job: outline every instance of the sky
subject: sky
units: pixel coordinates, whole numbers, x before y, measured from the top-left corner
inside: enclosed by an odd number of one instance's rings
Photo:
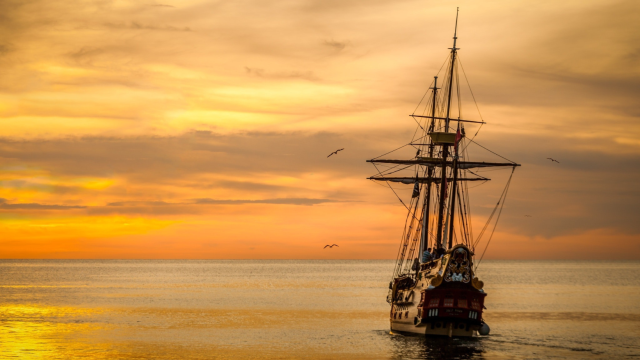
[[[416,127],[410,115],[449,55],[457,6],[459,57],[478,106],[463,93],[463,117],[487,121],[476,137],[477,142],[522,165],[515,172],[500,222],[486,253],[485,259],[640,259],[640,105],[640,3],[636,1],[457,1],[398,0],[72,1],[4,1],[0,2],[0,258],[105,259],[394,259],[400,242],[406,211],[388,187],[365,179],[377,172],[365,161],[407,143]],[[494,180],[472,189],[473,224],[479,230],[495,205],[509,175],[509,170],[484,174]],[[479,148],[469,148],[473,158],[497,160]],[[411,197],[411,186],[393,186],[405,201]],[[331,158],[325,156],[339,148],[346,149]],[[323,245],[335,243],[340,246],[325,250]]]

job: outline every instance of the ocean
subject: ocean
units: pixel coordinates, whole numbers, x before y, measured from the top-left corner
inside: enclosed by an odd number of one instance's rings
[[[137,260],[0,260],[0,359],[566,359],[640,359],[640,261],[482,261],[477,272],[487,291],[485,319],[491,328],[490,335],[468,339],[428,338],[390,334],[386,298],[394,261],[220,260],[203,261]]]

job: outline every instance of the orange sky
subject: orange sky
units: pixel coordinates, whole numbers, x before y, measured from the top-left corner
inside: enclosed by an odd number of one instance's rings
[[[485,258],[532,259],[640,259],[640,191],[637,186],[640,169],[640,26],[637,20],[640,4],[635,1],[429,1],[352,0],[135,2],[131,1],[7,1],[0,4],[0,258],[334,258],[338,259],[395,258],[406,212],[389,189],[365,179],[376,171],[364,161],[407,143],[416,124],[408,117],[449,53],[456,6],[460,6],[458,42],[460,58],[486,122],[476,140],[524,166],[517,170],[498,229]],[[480,227],[490,212],[509,174],[504,171],[486,174],[495,181],[472,190],[475,226]],[[472,100],[463,98],[466,118],[480,119]],[[346,150],[327,160],[326,154],[342,146]],[[405,199],[411,196],[411,186],[398,190]],[[338,243],[341,247],[323,251],[326,243]]]

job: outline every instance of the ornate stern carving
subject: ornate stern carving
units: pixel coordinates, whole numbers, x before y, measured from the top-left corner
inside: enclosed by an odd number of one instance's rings
[[[450,259],[448,263],[446,271],[444,277],[444,281],[449,282],[458,282],[469,283],[471,280],[471,262],[469,256],[469,252],[463,247],[457,247],[452,250]]]

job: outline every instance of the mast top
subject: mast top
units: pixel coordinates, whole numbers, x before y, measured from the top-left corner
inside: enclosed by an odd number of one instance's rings
[[[457,39],[456,35],[457,33],[457,24],[459,12],[459,7],[457,7],[456,21],[455,25],[454,34],[454,39]]]
[[[459,11],[459,7],[457,7],[456,19],[454,31],[454,35],[453,40],[454,38],[453,47],[452,49],[451,47],[452,52],[454,52],[460,48],[456,48],[457,34],[457,26]]]
[[[437,82],[438,76],[434,76],[434,86],[428,89],[431,89],[436,90],[441,89],[437,87]]]

